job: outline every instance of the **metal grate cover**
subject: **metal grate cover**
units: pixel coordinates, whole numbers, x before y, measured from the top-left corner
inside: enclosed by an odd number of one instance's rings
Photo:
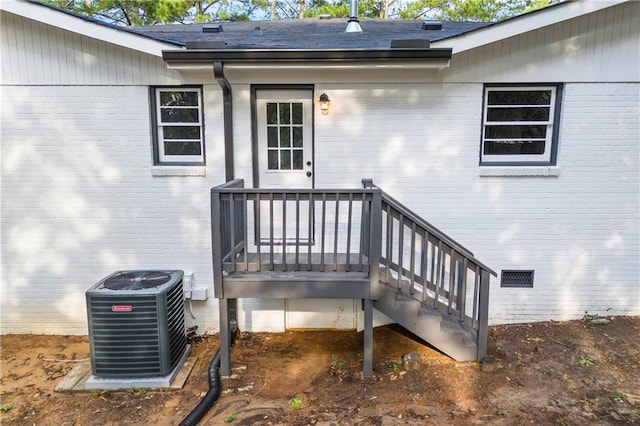
[[[534,276],[534,270],[502,270],[501,275],[501,287],[524,288],[533,288]]]

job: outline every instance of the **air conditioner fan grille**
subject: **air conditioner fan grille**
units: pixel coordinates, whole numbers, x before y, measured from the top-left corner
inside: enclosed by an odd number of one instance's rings
[[[103,287],[110,290],[138,290],[154,288],[165,284],[171,280],[171,275],[165,272],[159,271],[136,271],[132,272],[124,272],[113,276],[107,279],[103,283]]]

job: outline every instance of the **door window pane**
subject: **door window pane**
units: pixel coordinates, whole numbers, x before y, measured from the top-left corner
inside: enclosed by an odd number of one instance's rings
[[[277,112],[277,103],[267,103],[266,107],[267,113],[267,124],[277,124],[277,117],[278,119]]]
[[[269,150],[268,153],[268,169],[271,170],[277,170],[279,169],[278,164],[278,150]]]
[[[301,127],[293,127],[293,146],[296,147],[303,147],[303,128]]]
[[[299,125],[303,124],[303,107],[302,103],[293,103],[292,106],[292,124],[296,124]]]
[[[274,126],[271,126],[267,127],[267,144],[269,148],[279,147],[278,146],[278,128]]]
[[[302,170],[304,165],[303,160],[303,150],[293,150],[293,167],[291,167],[295,170]]]
[[[291,145],[291,129],[288,127],[281,127],[280,130],[280,146],[283,147],[290,147]]]
[[[280,153],[280,162],[281,166],[280,169],[283,170],[287,170],[291,169],[291,152],[288,150],[281,150]]]
[[[279,105],[280,111],[280,115],[279,113],[280,119],[280,124],[289,124],[291,123],[290,112],[291,108],[289,103],[280,103]]]

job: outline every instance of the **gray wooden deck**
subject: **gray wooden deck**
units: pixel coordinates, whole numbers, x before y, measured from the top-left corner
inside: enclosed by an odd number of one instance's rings
[[[364,347],[363,372],[365,378],[373,375],[373,306],[458,360],[481,359],[486,355],[489,278],[494,272],[476,259],[470,251],[367,181],[364,189],[321,190],[317,189],[267,189],[245,188],[243,180],[235,180],[212,189],[211,202],[214,289],[220,305],[221,347],[221,374],[226,377],[230,372],[231,331],[236,323],[237,298],[349,298],[362,300],[364,309]]]

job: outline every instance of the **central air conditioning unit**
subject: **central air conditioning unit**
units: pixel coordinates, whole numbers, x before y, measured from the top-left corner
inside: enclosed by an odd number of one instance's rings
[[[133,378],[167,376],[177,366],[187,349],[184,320],[183,293],[183,271],[175,270],[165,271],[121,271],[113,273],[90,288],[86,293],[92,371],[93,375],[105,378]]]

